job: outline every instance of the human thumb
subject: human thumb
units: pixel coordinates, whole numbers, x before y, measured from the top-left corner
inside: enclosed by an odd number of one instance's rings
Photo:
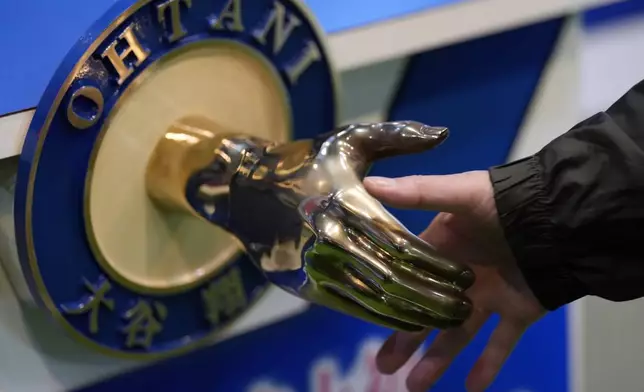
[[[396,208],[429,210],[452,213],[467,212],[475,208],[480,200],[486,197],[491,190],[489,177],[486,171],[475,171],[449,175],[437,175],[411,176],[396,178],[374,177],[367,177],[364,181],[365,187],[370,194],[384,203]]]

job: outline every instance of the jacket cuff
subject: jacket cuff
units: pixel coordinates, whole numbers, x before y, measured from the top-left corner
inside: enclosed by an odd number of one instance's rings
[[[583,286],[574,276],[563,255],[566,251],[560,245],[556,225],[553,221],[549,194],[543,178],[543,173],[538,156],[533,156],[489,169],[499,219],[506,239],[521,272],[529,287],[545,309],[553,310],[587,295]]]

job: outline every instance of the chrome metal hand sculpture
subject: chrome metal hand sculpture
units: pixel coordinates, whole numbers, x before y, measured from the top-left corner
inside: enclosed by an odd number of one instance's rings
[[[362,181],[373,161],[393,155],[415,153],[435,147],[447,137],[447,129],[426,126],[415,122],[398,122],[348,125],[312,140],[301,140],[280,144],[218,129],[217,125],[201,118],[186,118],[176,123],[159,143],[148,167],[147,185],[150,196],[165,207],[190,212],[234,234],[270,281],[297,296],[378,324],[402,330],[414,331],[427,327],[444,328],[461,324],[470,315],[471,305],[464,292],[475,280],[471,270],[443,258],[429,245],[411,233],[363,188]]]

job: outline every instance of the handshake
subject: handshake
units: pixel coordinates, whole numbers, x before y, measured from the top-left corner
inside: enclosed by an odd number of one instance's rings
[[[157,146],[149,167],[148,189],[152,199],[169,208],[187,210],[232,233],[243,243],[245,250],[272,283],[301,298],[393,329],[408,331],[459,326],[470,316],[472,304],[464,293],[474,282],[474,274],[469,268],[450,261],[438,254],[433,247],[410,232],[364,189],[362,181],[375,160],[397,155],[416,153],[436,147],[448,137],[448,129],[407,121],[347,125],[316,138],[279,144],[219,129],[217,125],[201,118],[184,118],[167,131],[178,137],[167,137]],[[181,172],[187,175],[171,183],[154,183],[155,170],[162,170],[167,151],[184,148]],[[187,137],[199,142],[184,146],[170,145]]]

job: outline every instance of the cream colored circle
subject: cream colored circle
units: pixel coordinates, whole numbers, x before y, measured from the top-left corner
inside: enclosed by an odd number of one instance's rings
[[[256,135],[270,140],[285,141],[290,137],[291,118],[286,91],[275,69],[257,53],[247,47],[227,41],[214,40],[180,49],[149,67],[124,93],[106,121],[102,139],[95,148],[95,159],[86,190],[86,216],[89,239],[98,261],[112,278],[133,289],[145,292],[176,292],[194,286],[210,276],[237,255],[241,248],[235,238],[221,229],[197,218],[182,214],[164,212],[155,206],[147,196],[144,181],[147,162],[156,144],[173,121],[189,115],[204,116],[233,131]]]

